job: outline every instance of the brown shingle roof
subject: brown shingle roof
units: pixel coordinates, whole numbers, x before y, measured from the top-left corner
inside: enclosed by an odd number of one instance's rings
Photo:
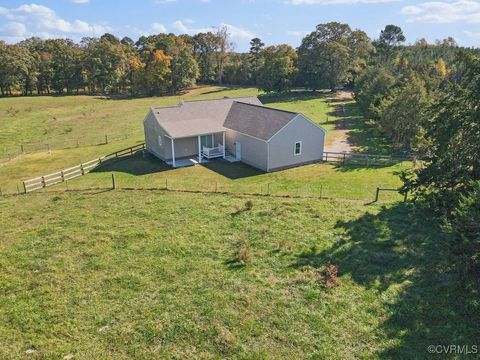
[[[233,103],[224,123],[224,127],[264,140],[268,140],[290,121],[298,115],[297,113],[266,107],[261,105],[249,104],[237,101]]]
[[[169,107],[152,108],[152,111],[159,123],[171,137],[176,138],[188,137],[217,132],[221,132],[225,130],[223,125],[232,105],[236,100],[245,103],[249,103],[258,105],[262,105],[257,97],[242,97],[240,98],[228,98],[209,100],[186,101],[177,106]]]

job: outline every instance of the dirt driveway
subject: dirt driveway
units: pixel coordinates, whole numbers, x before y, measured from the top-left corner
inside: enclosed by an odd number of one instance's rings
[[[331,135],[325,146],[325,151],[332,152],[351,152],[356,150],[348,140],[348,136],[350,129],[347,128],[345,121],[342,121],[342,117],[346,116],[345,109],[342,105],[341,102],[349,101],[353,99],[353,93],[345,91],[339,91],[336,95],[336,99],[338,108],[336,110],[338,115],[338,119],[336,123],[335,129],[331,131]]]

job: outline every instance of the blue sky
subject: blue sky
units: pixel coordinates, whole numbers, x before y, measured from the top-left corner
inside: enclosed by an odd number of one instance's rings
[[[30,36],[51,37],[66,37],[77,40],[84,36],[98,36],[108,31],[120,37],[129,36],[135,40],[142,35],[166,32],[193,34],[223,24],[229,27],[237,50],[246,52],[250,38],[259,36],[267,45],[285,43],[298,46],[303,36],[314,29],[317,24],[332,21],[346,22],[352,27],[364,30],[372,38],[377,37],[381,29],[388,24],[401,25],[409,43],[423,37],[430,41],[452,36],[463,46],[480,46],[480,0],[446,0],[424,1],[399,0],[177,0],[37,0],[32,2],[15,0],[0,0],[0,38],[10,43],[16,42]]]

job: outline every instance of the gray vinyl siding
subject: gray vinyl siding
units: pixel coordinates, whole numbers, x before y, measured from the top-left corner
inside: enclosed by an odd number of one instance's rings
[[[150,111],[145,120],[144,125],[146,147],[148,151],[166,162],[172,160],[171,141],[164,129],[160,126],[155,118],[154,114]],[[198,156],[198,136],[193,137],[174,139],[175,157],[177,159],[184,157]],[[222,133],[214,133],[214,146],[223,143],[223,138]],[[159,145],[158,136],[162,137],[162,146]]]
[[[166,135],[166,132],[160,126],[155,118],[154,114],[150,111],[147,116],[144,122],[145,140],[146,146],[146,150],[163,160],[165,160],[171,157],[170,139],[164,135]],[[160,135],[162,138],[162,146],[159,145],[158,138]]]
[[[320,161],[323,155],[325,132],[302,115],[299,115],[289,123],[269,140],[269,154],[268,171],[280,169],[311,162]],[[294,155],[295,142],[302,141],[302,150],[301,155]]]
[[[233,130],[227,129],[226,132],[226,148],[228,152],[234,155],[235,153],[235,147],[234,143],[238,141],[241,145],[241,161],[247,164],[265,171],[267,171],[267,144],[266,142],[237,132]]]

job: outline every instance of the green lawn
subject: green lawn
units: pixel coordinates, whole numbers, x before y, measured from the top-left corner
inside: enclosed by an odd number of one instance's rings
[[[111,187],[111,173],[115,174],[117,186],[125,188],[164,188],[166,183],[169,189],[201,191],[208,192],[212,191],[240,193],[253,193],[279,195],[327,197],[356,200],[370,201],[374,199],[376,187],[393,188],[400,188],[401,182],[397,173],[410,164],[406,163],[388,167],[370,167],[323,164],[313,164],[271,173],[264,173],[246,165],[239,163],[232,164],[219,160],[198,166],[174,169],[152,156],[138,153],[134,156],[108,162],[87,175],[69,182],[69,189],[107,188]],[[403,197],[397,193],[384,193],[380,200],[389,201],[400,201]],[[63,190],[66,185],[60,184],[45,190],[52,191]]]
[[[68,193],[63,184],[22,196],[0,196],[0,358],[79,359],[237,358],[241,359],[286,358],[291,359],[428,358],[427,345],[475,345],[480,337],[478,300],[463,289],[449,250],[450,239],[431,215],[414,204],[398,202],[402,197],[394,193],[381,194],[381,203],[371,204],[377,187],[397,188],[401,185],[398,173],[410,163],[370,168],[367,164],[314,164],[267,174],[247,166],[216,161],[200,166],[172,169],[152,156],[137,155],[107,162],[90,174],[68,182]],[[66,168],[143,141],[142,120],[149,106],[172,105],[179,99],[255,95],[257,90],[204,87],[178,97],[114,100],[91,97],[35,97],[0,99],[0,148],[8,149],[24,141],[58,142],[79,137],[83,142],[76,148],[28,153],[0,164],[0,190],[13,194],[21,180]],[[349,139],[360,151],[391,154],[391,147],[359,113],[353,101],[340,102],[320,93],[299,92],[278,96],[261,96],[261,100],[270,106],[302,112],[330,130],[328,142],[335,136],[337,129],[350,128]],[[339,286],[326,289],[323,274],[329,259],[338,268]],[[84,146],[107,133],[120,139],[106,145]],[[119,188],[110,191],[112,172]],[[269,189],[271,195],[289,195],[294,197],[245,195],[245,193],[265,195]],[[187,190],[200,192],[162,191],[167,182],[169,190]]]
[[[455,273],[448,273],[448,248],[437,224],[425,214],[410,205],[366,206],[352,202],[192,194],[149,191],[116,191],[103,192],[37,193],[26,196],[0,198],[0,269],[0,358],[25,358],[26,350],[34,350],[31,358],[54,359],[70,355],[77,359],[178,358],[342,358],[426,358],[428,344],[475,344],[479,337],[479,312],[471,298],[461,290]],[[323,284],[323,272],[329,259],[338,267],[340,284],[327,290]],[[250,256],[246,266],[242,266],[234,255],[241,245],[249,250]],[[250,198],[253,207],[246,211],[245,204]]]

